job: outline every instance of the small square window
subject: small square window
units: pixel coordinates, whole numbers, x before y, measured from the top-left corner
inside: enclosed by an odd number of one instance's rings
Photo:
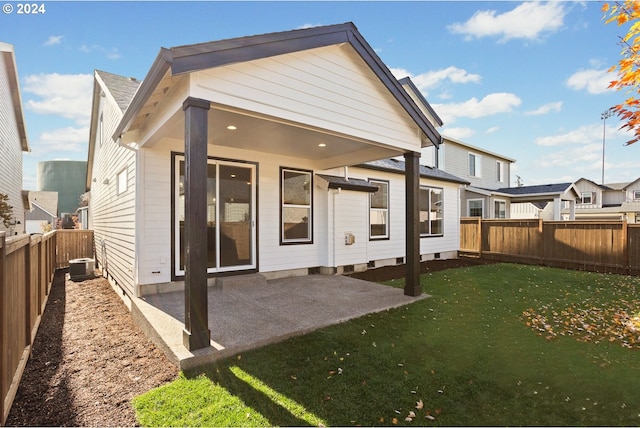
[[[117,174],[117,194],[119,195],[123,193],[127,190],[128,186],[128,179],[127,170],[126,168],[121,171],[121,172]]]

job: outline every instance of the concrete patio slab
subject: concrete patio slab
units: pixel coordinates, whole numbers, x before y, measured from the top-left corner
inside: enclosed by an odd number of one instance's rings
[[[412,303],[428,296],[424,294],[418,297],[405,296],[402,290],[340,275],[312,275],[262,281],[226,282],[224,286],[217,285],[208,287],[209,326],[211,334],[211,347],[193,352],[186,349],[183,344],[184,314],[184,292],[157,293],[132,300],[132,313],[138,323],[152,340],[183,370],[188,370],[215,360],[313,331],[320,328],[369,314]]]

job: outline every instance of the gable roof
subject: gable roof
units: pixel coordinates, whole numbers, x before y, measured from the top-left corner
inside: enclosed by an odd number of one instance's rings
[[[443,122],[429,103],[424,97],[419,89],[415,85],[409,77],[404,77],[406,78],[399,79],[399,83],[403,86],[407,86],[414,94],[419,101],[433,118],[437,126],[442,126]]]
[[[13,45],[4,42],[0,42],[0,55],[4,56],[6,68],[5,72],[8,77],[12,104],[18,127],[18,133],[22,150],[24,152],[28,152],[30,151],[22,106],[22,100],[19,85],[18,74]]]
[[[401,174],[405,174],[405,162],[392,158],[390,159],[386,159],[368,162],[356,166],[359,167],[388,172],[392,172]],[[452,182],[460,184],[469,184],[469,182],[465,180],[439,169],[423,165],[420,165],[420,176],[424,178],[428,178],[443,181]]]
[[[94,74],[100,78],[122,112],[126,111],[131,101],[142,82],[132,77],[126,77],[99,70],[96,70]]]
[[[516,163],[516,160],[500,154],[492,152],[488,150],[469,144],[448,136],[443,135],[443,143],[450,142],[467,148],[478,152],[487,154],[497,158],[505,160],[512,163]]]
[[[215,41],[204,43],[167,48],[162,48],[148,73],[124,114],[113,136],[115,140],[127,131],[146,102],[168,71],[174,76],[240,62],[249,61],[316,48],[347,43],[351,45],[354,49],[418,126],[431,143],[438,146],[442,137],[417,105],[358,31],[352,22],[341,24],[316,27]]]

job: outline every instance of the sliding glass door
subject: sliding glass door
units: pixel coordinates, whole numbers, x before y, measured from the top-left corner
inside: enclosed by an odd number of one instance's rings
[[[208,273],[227,271],[252,269],[256,267],[255,244],[255,165],[210,159],[208,165],[207,192],[207,217]],[[175,221],[174,230],[176,247],[175,252],[175,276],[184,276],[185,263],[184,218],[185,209],[184,200],[184,156],[175,156]]]

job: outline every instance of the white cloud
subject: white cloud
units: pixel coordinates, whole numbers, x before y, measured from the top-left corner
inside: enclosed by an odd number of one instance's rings
[[[562,100],[558,102],[554,102],[545,104],[539,107],[538,109],[530,111],[523,113],[526,115],[543,115],[547,114],[551,112],[557,112],[561,111],[563,103]]]
[[[46,42],[44,42],[43,46],[49,46],[56,45],[60,44],[63,38],[62,34],[58,36],[49,36],[49,37]]]
[[[550,153],[543,158],[540,164],[543,167],[557,167],[570,168],[578,173],[577,175],[584,176],[586,171],[596,170],[602,166],[602,147],[601,143],[591,143],[583,145],[570,147],[565,149]]]
[[[479,118],[496,114],[510,112],[521,104],[521,99],[513,93],[492,93],[479,100],[474,97],[461,103],[438,104],[434,104],[433,107],[441,118],[444,123],[453,123],[457,117]]]
[[[29,109],[39,114],[55,115],[74,120],[77,124],[84,125],[88,124],[90,119],[91,101],[93,78],[91,74],[42,74],[29,75],[24,78],[23,92],[36,95],[40,99],[28,99],[25,105]]]
[[[499,129],[499,127],[495,126],[490,128],[485,131],[486,134],[492,134],[498,131]]]
[[[79,51],[89,54],[95,51],[104,54],[107,58],[111,60],[115,60],[120,58],[120,54],[118,48],[110,48],[108,49],[100,45],[88,45],[84,44],[80,46]]]
[[[479,83],[481,79],[481,76],[477,74],[467,72],[466,70],[458,68],[454,66],[450,66],[443,69],[430,71],[416,75],[414,75],[404,69],[396,68],[390,69],[396,78],[400,79],[408,76],[420,91],[425,92],[438,86],[445,81],[456,84]]]
[[[476,133],[474,129],[461,127],[459,128],[446,128],[441,132],[448,137],[450,137],[459,140],[463,140],[472,136]]]
[[[574,130],[561,134],[537,138],[534,144],[541,146],[554,146],[567,145],[580,144],[584,145],[598,141],[602,139],[602,134],[603,130],[601,125],[597,124],[582,126]]]
[[[89,127],[76,127],[68,126],[66,127],[43,131],[35,140],[29,141],[32,149],[30,155],[37,157],[45,156],[50,159],[53,156],[70,156],[76,153],[86,153],[88,145],[89,135]]]
[[[467,40],[485,37],[500,37],[500,42],[505,42],[511,39],[519,39],[536,40],[547,34],[557,31],[563,27],[566,11],[562,2],[525,2],[510,11],[500,14],[493,10],[477,11],[470,19],[463,23],[455,23],[448,26],[449,31],[456,34],[463,34]]]
[[[577,71],[566,80],[566,85],[570,88],[576,90],[585,90],[591,94],[601,94],[609,91],[608,87],[611,81],[616,79],[614,73],[610,73],[605,69],[589,69]]]

